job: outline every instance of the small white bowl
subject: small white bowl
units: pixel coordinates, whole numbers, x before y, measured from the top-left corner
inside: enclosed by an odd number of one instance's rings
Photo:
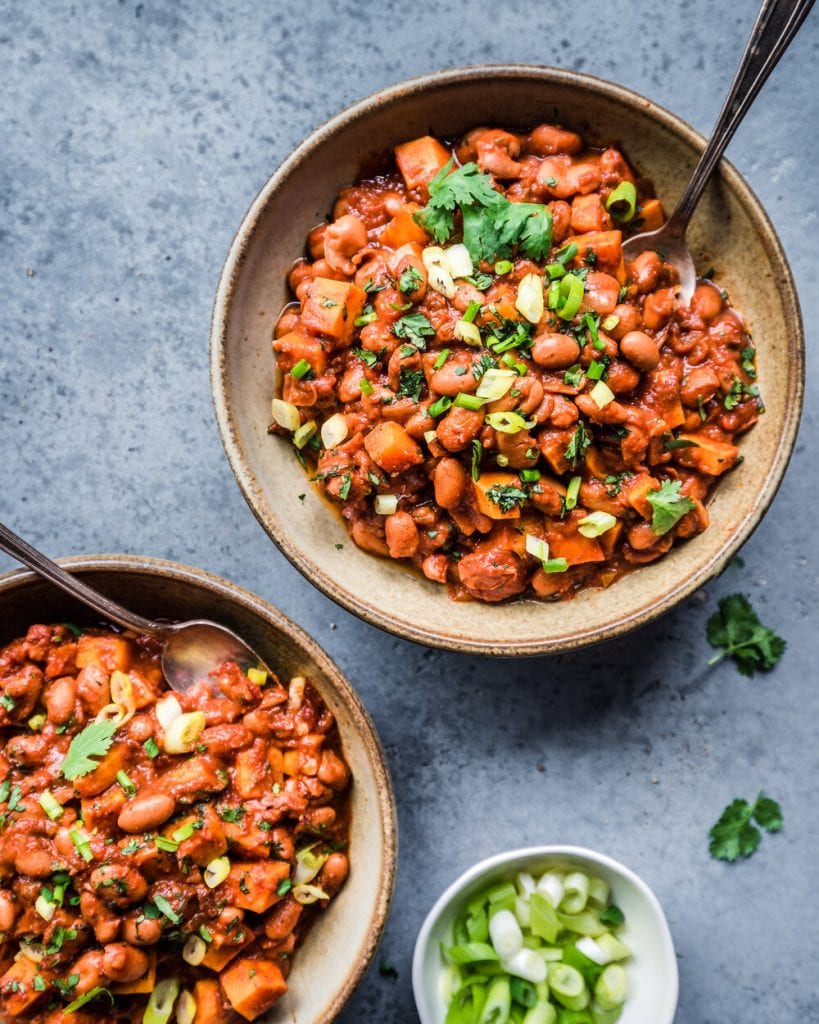
[[[413,990],[421,1024],[443,1024],[447,1009],[441,990],[444,967],[440,951],[440,943],[451,944],[453,921],[468,901],[482,889],[521,870],[536,874],[558,866],[578,868],[605,880],[611,888],[613,901],[624,911],[625,925],[617,933],[633,952],[626,964],[629,992],[619,1024],[672,1024],[678,1002],[678,967],[670,931],[663,911],[655,895],[638,876],[617,861],[589,849],[570,846],[549,845],[508,851],[486,859],[465,872],[442,894],[429,913],[418,935],[413,958]]]

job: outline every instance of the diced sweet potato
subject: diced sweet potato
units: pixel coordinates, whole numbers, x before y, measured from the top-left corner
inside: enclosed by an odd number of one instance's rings
[[[141,977],[133,981],[116,983],[111,985],[111,991],[116,995],[149,993],[153,991],[156,981],[156,967],[157,953],[155,948],[150,948],[145,950],[149,958],[149,966],[147,972]]]
[[[208,793],[221,792],[228,784],[228,778],[223,774],[219,774],[217,761],[206,755],[189,758],[181,762],[161,776],[161,788],[179,800],[193,801],[197,796]]]
[[[574,429],[546,429],[539,432],[537,436],[537,444],[542,454],[549,464],[552,470],[557,476],[561,476],[568,472],[571,467],[565,457],[566,451],[572,440]]]
[[[254,941],[255,933],[243,923],[240,929],[234,929],[226,934],[215,932],[212,942],[208,944],[202,965],[215,972],[220,972],[244,949]]]
[[[451,155],[439,141],[431,136],[424,136],[395,147],[396,162],[409,190],[427,186],[429,182],[448,161]]]
[[[0,978],[0,1007],[4,1018],[16,1019],[25,1017],[38,1001],[47,996],[54,973],[44,970],[27,958],[22,956],[16,960]],[[45,991],[39,991],[33,986],[37,975],[41,976],[45,984]]]
[[[619,541],[624,528],[622,521],[618,520],[614,526],[603,534],[598,539],[606,559],[612,556]]]
[[[639,231],[651,231],[659,229],[665,221],[665,216],[659,199],[650,199],[643,202],[639,207],[637,216],[643,221]]]
[[[269,789],[271,769],[267,757],[267,752],[264,741],[258,740],[251,748],[240,751],[236,756],[234,775],[234,786],[239,797],[244,800],[261,797],[265,791]]]
[[[587,265],[584,260],[588,252],[592,251],[596,254],[595,269],[615,276],[621,283],[625,283],[625,270],[622,253],[622,232],[616,229],[566,238],[564,245],[575,243],[579,251],[572,261],[573,266],[581,268]]]
[[[278,885],[289,877],[289,864],[283,861],[265,862],[244,861],[233,864],[228,878],[224,884],[224,891],[231,905],[258,913],[263,913],[281,898],[277,893]]]
[[[195,814],[172,822],[164,829],[166,838],[172,838],[174,832],[188,824],[197,825],[190,837],[181,841],[178,852],[180,857],[187,857],[200,866],[206,866],[211,860],[224,854],[228,846],[224,825],[213,807],[209,804],[203,806],[201,814]]]
[[[365,291],[352,283],[317,277],[309,286],[302,310],[302,323],[313,333],[323,335],[334,340],[341,346],[350,345],[355,329],[354,321],[361,313],[367,298]]]
[[[575,522],[566,522],[558,524],[550,524],[546,530],[546,535],[549,545],[549,558],[563,558],[571,565],[593,562],[604,561],[605,557],[598,539],[585,537],[577,531]]]
[[[495,472],[482,473],[478,481],[473,481],[476,504],[479,511],[495,520],[510,519],[516,519],[520,517],[521,511],[520,503],[516,502],[507,511],[503,511],[500,504],[492,500],[488,495],[489,490],[510,487],[520,490],[521,485],[519,477],[513,473]],[[499,490],[493,490],[493,494],[501,495]]]
[[[578,195],[573,198],[571,205],[571,230],[580,234],[590,232],[600,232],[611,227],[611,219],[604,206],[599,193],[593,193],[586,195]]]
[[[102,637],[84,634],[79,637],[77,642],[76,665],[80,669],[90,666],[98,666],[110,674],[115,670],[127,671],[132,659],[132,642],[126,638],[113,636],[106,636]]]
[[[280,363],[281,369],[286,372],[303,359],[308,362],[316,375],[320,375],[325,371],[327,363],[327,355],[318,338],[298,329],[274,340],[273,349],[281,356]]]
[[[196,981],[193,992],[196,1005],[196,1011],[193,1024],[227,1024],[229,1017],[227,1012],[223,1010],[219,982],[215,979],[206,978]]]
[[[640,474],[635,477],[624,482],[622,486],[622,490],[629,504],[642,516],[647,519],[651,519],[654,511],[647,499],[648,492],[659,489],[659,483],[652,477],[647,474]]]
[[[82,820],[91,831],[115,822],[122,807],[126,801],[126,795],[119,786],[112,786],[108,791],[94,796],[86,797],[81,800]]]
[[[391,421],[382,421],[365,436],[364,445],[368,453],[375,463],[387,473],[401,473],[425,460],[420,447],[401,424]]]
[[[427,233],[414,219],[414,214],[420,211],[421,207],[417,204],[411,203],[403,206],[384,228],[380,237],[380,245],[394,249],[397,249],[403,245],[410,243],[417,242],[423,245],[427,242],[429,237]]]
[[[74,789],[83,797],[90,797],[101,793],[113,784],[119,771],[125,769],[128,759],[128,746],[124,743],[117,743],[112,746],[107,753],[99,762],[97,768],[74,781]]]
[[[712,476],[718,476],[730,469],[735,464],[739,454],[739,448],[733,444],[717,441],[699,434],[688,435],[680,434],[678,438],[693,442],[698,446],[676,449],[673,454],[680,464],[704,474]]]

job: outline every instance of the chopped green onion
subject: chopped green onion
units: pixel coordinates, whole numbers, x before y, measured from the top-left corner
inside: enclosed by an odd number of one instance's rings
[[[453,405],[459,407],[475,411],[479,410],[484,405],[484,399],[477,396],[465,393],[459,393],[454,400]]]
[[[497,431],[508,434],[514,434],[527,429],[534,425],[533,421],[527,421],[519,413],[505,411],[486,414],[485,420],[487,424]]]
[[[294,365],[290,372],[292,377],[299,380],[303,379],[307,374],[312,372],[312,368],[310,364],[306,359],[302,358]]]
[[[175,979],[167,979],[156,984],[150,995],[142,1020],[142,1024],[168,1024],[179,992],[179,982]]]
[[[447,958],[453,963],[460,966],[468,964],[499,961],[500,957],[493,947],[486,943],[467,943],[450,946],[447,950]]]
[[[152,901],[158,910],[173,924],[178,924],[181,920],[181,916],[176,912],[168,901],[157,893],[152,899]]]
[[[136,786],[124,770],[117,771],[116,779],[125,794],[130,797],[135,795],[138,791]]]
[[[636,211],[637,196],[636,189],[633,183],[629,181],[622,181],[609,195],[605,202],[606,210],[618,221],[625,223],[633,219]]]
[[[57,820],[64,812],[64,808],[50,792],[46,790],[41,795],[38,802],[45,813],[51,820]]]
[[[299,427],[293,434],[293,443],[298,450],[304,448],[317,432],[317,424],[315,420],[310,420]]]
[[[154,837],[154,843],[158,849],[169,852],[176,852],[180,844],[176,841],[158,835]]]
[[[186,840],[192,836],[195,830],[195,824],[192,822],[187,822],[172,832],[172,837],[178,844]]]
[[[90,862],[93,858],[93,852],[87,835],[78,829],[72,829],[69,833],[69,837],[80,855],[86,863]]]
[[[261,668],[252,667],[247,669],[247,677],[253,684],[261,688],[266,685],[268,677],[267,671]]]
[[[440,370],[444,365],[450,353],[450,350],[445,348],[439,354],[433,365],[433,370]],[[465,315],[464,319],[466,319]]]
[[[589,379],[597,381],[601,379],[606,370],[606,366],[604,363],[593,360],[590,364],[586,372]]]
[[[604,331],[609,332],[615,328],[620,323],[620,317],[616,315],[609,315],[603,320],[601,325]]]
[[[601,536],[616,525],[617,519],[612,514],[602,511],[594,511],[578,522],[578,529],[581,534],[588,538],[595,538]]]
[[[563,557],[546,560],[542,566],[544,571],[549,574],[566,572],[569,567],[567,560]]]
[[[559,1003],[568,1009],[575,1010],[581,1010],[585,1008],[589,1000],[583,977],[579,970],[567,964],[558,962],[550,964],[548,982],[549,988]]]
[[[147,754],[151,759],[155,759],[159,754],[159,749],[153,737],[150,737],[143,743],[143,747]]]
[[[577,255],[579,250],[576,243],[572,242],[561,248],[556,254],[555,258],[558,263],[562,264],[566,263]]]
[[[558,300],[553,308],[561,319],[570,320],[578,313],[584,295],[584,281],[573,273],[569,273],[557,283]],[[554,285],[550,285],[550,300]]]
[[[67,1005],[62,1012],[65,1015],[73,1014],[77,1010],[84,1006],[100,995],[105,994],[112,1005],[114,1002],[114,998],[109,990],[100,986],[96,986],[77,997],[74,1001]],[[37,987],[35,977],[35,990]]]
[[[622,1005],[626,998],[627,992],[627,984],[625,970],[618,964],[610,964],[604,968],[594,987],[595,1000],[602,1010],[607,1011],[616,1009]]]
[[[613,904],[605,910],[600,915],[601,922],[609,927],[614,928],[621,927],[625,920],[625,915],[618,905]]]
[[[514,264],[508,260],[502,260],[495,263],[494,268],[495,274],[499,276],[505,275],[511,272],[514,268]]]
[[[551,263],[546,266],[545,270],[547,277],[551,280],[555,280],[563,277],[567,273],[566,268],[562,263]]]
[[[447,396],[443,396],[428,407],[428,412],[431,417],[436,418],[449,410],[453,403],[451,398]]]
[[[470,323],[474,322],[477,315],[481,308],[481,303],[477,301],[471,301],[468,306],[462,317],[463,320]]]
[[[370,311],[361,315],[354,320],[354,325],[357,327],[362,327],[374,322],[377,318],[377,313],[373,310]]]
[[[539,480],[541,476],[541,472],[537,469],[522,469],[519,474],[521,482],[535,482]]]
[[[359,387],[361,391],[364,395],[369,396],[374,393],[374,389],[372,385],[367,378],[362,378],[359,382]]]
[[[497,454],[495,460],[497,465],[503,468],[507,467],[509,462],[508,456],[504,454]]]
[[[565,507],[568,511],[576,508],[579,491],[582,481],[582,477],[576,476],[569,481],[564,501]]]
[[[34,732],[38,732],[42,731],[46,723],[46,715],[41,713],[32,716],[28,721],[27,724],[30,730]]]

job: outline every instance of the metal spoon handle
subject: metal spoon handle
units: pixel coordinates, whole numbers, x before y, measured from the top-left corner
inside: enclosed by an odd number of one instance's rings
[[[115,622],[124,627],[140,632],[154,633],[165,635],[168,630],[160,624],[137,615],[105,596],[99,593],[77,578],[69,574],[57,564],[0,523],[0,548],[69,594],[96,611],[105,619]]]
[[[689,220],[712,173],[748,109],[796,34],[814,4],[814,0],[764,0],[753,27],[734,79],[708,143],[667,225],[668,233],[682,239]]]

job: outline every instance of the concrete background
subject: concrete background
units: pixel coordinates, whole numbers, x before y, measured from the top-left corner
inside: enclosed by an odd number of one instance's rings
[[[350,676],[374,716],[389,757],[399,800],[401,857],[395,901],[379,957],[341,1019],[346,1024],[415,1020],[409,972],[413,941],[426,911],[445,885],[480,856],[543,840],[587,844],[625,861],[650,883],[666,909],[681,961],[679,1024],[819,1020],[816,974],[817,849],[816,632],[817,387],[811,375],[800,441],[782,491],[736,567],[664,619],[628,638],[571,656],[503,663],[430,651],[378,632],[335,607],[289,566],[255,522],[233,481],[217,435],[208,384],[208,324],[212,296],[226,249],[247,205],[274,167],[305,134],[340,107],[401,78],[446,66],[485,61],[543,62],[587,70],[637,89],[707,132],[718,110],[755,14],[755,0],[558,4],[506,0],[499,16],[488,2],[315,3],[161,2],[0,2],[0,389],[1,519],[53,556],[92,552],[137,552],[180,560],[224,575],[272,601],[312,633]],[[816,266],[819,16],[814,12],[742,127],[729,153],[768,208],[793,263],[811,344],[819,309]],[[729,662],[709,671],[705,624],[720,595],[739,589],[749,593],[762,618],[787,638],[789,649],[774,673],[746,681]],[[734,796],[753,798],[761,787],[782,803],[786,825],[750,861],[727,867],[708,858],[707,830]],[[378,973],[381,958],[397,968],[397,981]]]

